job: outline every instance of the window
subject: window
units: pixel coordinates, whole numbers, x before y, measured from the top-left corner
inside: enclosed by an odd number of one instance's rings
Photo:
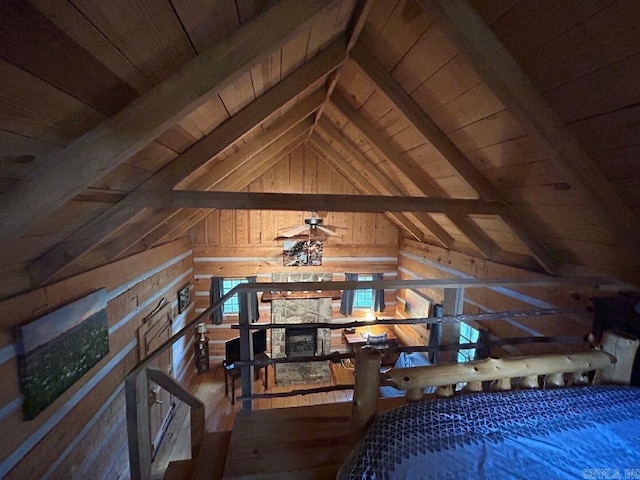
[[[223,305],[223,314],[238,314],[239,311],[238,297],[236,293],[234,296],[226,300]],[[239,284],[248,282],[246,278],[223,278],[222,292],[222,296],[226,295],[232,288]]]
[[[477,342],[479,335],[479,330],[473,328],[465,323],[460,323],[460,333],[459,342],[460,344],[467,343],[473,343]],[[470,349],[460,349],[458,352],[457,359],[458,363],[461,363],[473,360],[475,356],[476,348]]]
[[[354,299],[353,308],[362,308],[371,309],[373,306],[373,289],[359,289],[354,291]],[[358,275],[358,281],[373,281],[373,276],[371,275]]]

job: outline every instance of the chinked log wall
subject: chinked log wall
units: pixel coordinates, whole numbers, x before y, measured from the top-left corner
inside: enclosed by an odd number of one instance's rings
[[[366,273],[383,272],[385,279],[397,278],[398,246],[366,245],[351,246],[331,244],[327,242],[324,247],[323,265],[315,267],[282,267],[282,247],[262,247],[258,246],[244,247],[194,247],[194,264],[196,312],[200,313],[209,306],[210,276],[235,277],[257,276],[257,282],[271,282],[272,273],[298,273],[303,272],[332,273],[334,281],[345,281],[345,273]],[[222,325],[209,325],[210,353],[212,362],[221,362],[224,357],[224,341],[238,336],[238,330],[232,330],[229,326],[238,322],[237,315],[226,315]],[[396,290],[385,291],[386,309],[381,316],[394,317]],[[341,330],[332,330],[331,351],[345,351],[346,347],[342,340]],[[271,322],[271,302],[260,302],[260,322]],[[346,318],[339,313],[340,299],[332,302],[332,317],[337,324]],[[354,310],[353,316],[364,316],[364,310]]]
[[[195,315],[194,303],[181,314],[177,314],[177,293],[180,288],[194,279],[190,241],[183,239],[48,286],[0,302],[0,380],[3,387],[0,391],[0,431],[5,432],[0,438],[0,478],[12,479],[81,478],[123,478],[128,476],[128,461],[123,382],[125,375],[139,362],[136,331],[143,321],[164,296],[171,305],[174,333]],[[109,354],[32,421],[23,421],[15,355],[10,329],[39,317],[100,288],[107,288],[108,295]],[[185,342],[174,345],[174,369],[176,376],[185,383],[191,373],[192,339],[191,335]]]
[[[472,278],[545,278],[545,275],[507,266],[410,240],[402,239],[400,247],[398,269],[398,279],[409,280],[423,278]],[[611,293],[568,284],[545,287],[498,287],[465,289],[464,294],[464,314],[500,311],[527,310],[539,308],[590,306],[589,298],[595,296],[606,296]],[[541,336],[578,336],[590,333],[592,319],[584,314],[496,320],[474,325],[486,328],[493,335],[499,338]],[[557,353],[563,349],[557,345],[520,345],[515,349],[509,347],[509,353],[520,354]],[[401,336],[426,343],[427,333],[424,327],[405,326],[395,328],[401,330]],[[423,288],[417,290],[437,303],[443,301],[443,290]],[[399,291],[397,306],[397,317],[404,317],[404,291]],[[494,350],[491,354],[500,355],[505,352]]]

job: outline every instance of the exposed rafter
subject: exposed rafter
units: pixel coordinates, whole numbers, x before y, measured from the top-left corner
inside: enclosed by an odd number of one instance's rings
[[[549,105],[502,43],[486,24],[468,0],[416,0],[422,9],[431,17],[481,76],[493,93],[507,108],[520,124],[544,149],[549,158],[573,181],[587,188],[599,201],[603,208],[619,227],[626,230],[631,248],[637,252],[640,235],[640,219],[620,198],[618,193],[607,180],[571,132]]]
[[[368,180],[342,157],[334,148],[319,135],[316,130],[309,138],[310,144],[318,154],[353,183],[356,188],[363,194],[378,195],[382,193]],[[385,212],[388,218],[402,229],[421,242],[425,239],[423,233],[405,214]]]
[[[335,142],[350,158],[372,177],[372,181],[374,182],[379,193],[387,195],[391,195],[398,196],[408,194],[402,191],[386,178],[370,160],[363,154],[330,123],[326,119],[322,119],[319,125],[319,133],[331,141]],[[451,248],[454,243],[454,239],[431,217],[424,213],[417,213],[415,216],[416,220],[426,228],[441,244],[447,248]]]
[[[42,165],[9,190],[0,195],[0,202],[3,206],[0,216],[0,241],[7,242],[36,226],[52,213],[102,176],[129,158],[190,112],[237,79],[249,69],[261,62],[333,5],[313,0],[282,0],[252,21],[189,62],[179,71],[130,104],[121,111],[81,137],[65,148],[43,160]]]
[[[352,53],[352,58],[361,71],[394,105],[397,109],[417,130],[428,141],[435,147],[466,182],[478,193],[481,198],[488,200],[502,200],[501,196],[426,114],[401,87],[377,62],[361,45],[356,45]],[[548,273],[556,273],[559,262],[556,257],[542,241],[515,215],[510,215],[503,218],[506,223],[532,253],[533,256]],[[503,258],[508,253],[496,248],[494,241],[484,242],[478,230],[468,222],[451,218],[459,229],[489,258],[496,260]]]
[[[137,189],[167,190],[171,189],[197,168],[201,166],[287,103],[302,93],[309,85],[322,78],[340,65],[344,58],[344,40],[339,39],[313,59],[293,73],[221,125],[155,174]],[[125,198],[53,248],[30,265],[29,272],[34,285],[41,285],[69,263],[88,251],[119,228],[129,219],[139,211],[139,207],[132,207]]]

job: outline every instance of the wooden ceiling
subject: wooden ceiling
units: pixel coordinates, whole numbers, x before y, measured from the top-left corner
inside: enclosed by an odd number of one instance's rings
[[[201,0],[4,0],[0,5],[0,234],[2,245],[2,291],[12,293],[47,283],[76,270],[85,270],[181,236],[211,212],[200,207],[250,208],[245,202],[202,191],[239,192],[298,146],[305,144],[369,198],[307,198],[333,211],[363,211],[363,207],[386,213],[406,237],[501,262],[558,275],[602,272],[639,284],[640,278],[640,3],[633,0],[398,0],[282,1]],[[253,198],[252,208],[279,209],[277,197]]]

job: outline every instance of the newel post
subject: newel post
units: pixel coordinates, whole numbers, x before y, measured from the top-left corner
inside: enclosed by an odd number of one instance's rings
[[[365,346],[356,352],[355,384],[352,404],[351,423],[350,430],[354,438],[360,438],[362,433],[373,419],[377,411],[377,402],[379,395],[379,379],[382,356],[380,351],[370,346]]]
[[[125,398],[130,470],[131,480],[149,480],[151,476],[151,439],[149,426],[148,383],[147,370],[145,366],[128,375],[125,380]]]

